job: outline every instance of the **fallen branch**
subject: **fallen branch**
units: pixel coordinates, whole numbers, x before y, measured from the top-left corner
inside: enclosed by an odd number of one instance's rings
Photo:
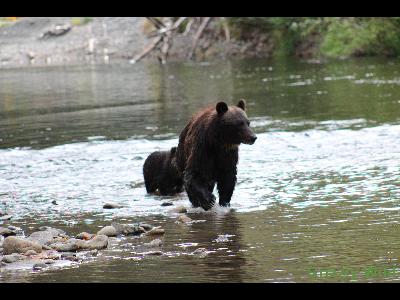
[[[226,42],[230,42],[230,32],[229,27],[225,18],[221,18],[223,19],[222,25],[224,30],[226,41]]]
[[[190,31],[191,27],[194,22],[194,20],[192,17],[188,22],[186,26],[184,33],[183,31],[183,36],[186,36]]]
[[[145,17],[158,29],[162,29],[161,28],[166,26],[161,21],[154,17]]]
[[[137,55],[129,62],[134,63],[135,63],[142,59],[144,57],[149,53],[161,42],[163,37],[161,36],[159,36],[147,47],[139,54]]]
[[[193,41],[192,47],[187,58],[192,59],[193,56],[198,44],[199,39],[201,36],[204,30],[210,21],[211,19],[211,17],[207,17],[205,18],[204,18],[201,24],[196,33],[195,37]]]
[[[181,17],[171,26],[167,26],[158,30],[152,31],[148,36],[148,37],[152,37],[169,32],[169,31],[173,31],[179,28],[179,27],[187,17]]]
[[[166,23],[161,23],[163,22],[151,17],[147,17],[154,25],[158,29],[155,34],[159,36],[155,40],[138,55],[134,57],[131,61],[131,63],[135,63],[143,58],[147,55],[152,51],[158,48],[159,44],[163,43],[161,47],[161,52],[158,58],[162,64],[165,64],[168,56],[168,52],[172,43],[172,35],[173,31],[177,29],[184,22],[187,17],[180,17],[177,21],[173,23],[171,18],[168,19]]]

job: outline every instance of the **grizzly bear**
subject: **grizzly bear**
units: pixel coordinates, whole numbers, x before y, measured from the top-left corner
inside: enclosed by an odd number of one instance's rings
[[[172,195],[183,191],[183,182],[182,175],[179,171],[176,164],[176,147],[172,147],[170,151],[157,151],[150,154],[145,161],[143,168],[143,172],[145,184],[146,189],[148,193],[154,193],[157,189],[161,195]]]
[[[245,112],[246,106],[245,100],[240,100],[237,106],[229,106],[224,102],[220,102],[213,106],[208,107],[194,115],[180,134],[176,158],[179,171],[183,173],[184,186],[186,190],[190,201],[194,207],[201,207],[205,210],[210,209],[214,204],[216,199],[212,192],[216,183],[219,195],[219,205],[224,206],[229,206],[236,182],[238,155],[238,151],[240,143],[249,144],[254,144],[257,138],[253,131],[249,128],[250,123]]]

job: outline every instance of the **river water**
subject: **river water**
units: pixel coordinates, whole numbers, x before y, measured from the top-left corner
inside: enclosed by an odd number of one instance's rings
[[[163,255],[138,257],[131,250],[132,240],[124,238],[90,262],[42,272],[0,271],[0,282],[307,282],[398,281],[400,277],[399,169],[400,161],[400,65],[398,61],[379,58],[324,62],[320,63],[288,60],[246,60],[211,63],[172,63],[162,66],[156,64],[38,67],[0,70],[0,210],[6,211],[14,217],[1,223],[19,226],[28,234],[44,224],[63,229],[70,233],[95,232],[112,221],[127,222],[145,221],[165,228]],[[255,145],[241,145],[237,184],[229,210],[216,207],[210,212],[192,209],[185,193],[172,197],[146,195],[142,174],[143,161],[151,152],[176,146],[178,135],[192,114],[206,104],[222,100],[234,105],[241,97],[246,99],[251,125],[258,136]],[[188,215],[195,221],[192,225],[178,224],[170,206],[160,206],[166,200],[188,207]],[[103,210],[105,202],[115,202],[127,207],[114,210]],[[206,248],[209,254],[202,258],[191,253],[198,248]]]

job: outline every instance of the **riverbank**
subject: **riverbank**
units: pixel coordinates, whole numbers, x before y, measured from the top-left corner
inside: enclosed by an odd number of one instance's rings
[[[24,17],[12,22],[4,22],[0,28],[0,67],[5,68],[14,67],[37,66],[95,64],[106,64],[115,62],[128,63],[153,40],[146,35],[153,29],[144,17],[93,17],[88,18],[58,17]],[[274,46],[268,42],[269,34],[254,34],[242,40],[236,40],[232,38],[227,38],[219,29],[219,23],[215,20],[210,23],[203,36],[199,41],[195,56],[195,60],[221,60],[231,57],[245,58],[250,57],[270,57]],[[168,61],[187,61],[187,55],[193,42],[193,36],[181,34],[174,39],[169,52]],[[157,61],[157,54],[147,55],[146,60]]]
[[[400,52],[400,18],[394,17],[371,18],[351,17],[281,17],[189,18],[170,18],[150,19],[143,17],[26,17],[9,20],[2,17],[0,21],[0,67],[67,65],[123,63],[135,63],[142,58],[149,61],[173,62],[196,61],[218,61],[230,59],[267,58],[274,56],[284,56],[316,61],[332,58],[344,58],[364,56],[376,56],[397,57]],[[157,30],[157,21],[153,20],[160,20],[165,23]],[[179,23],[174,29],[165,24],[174,24]],[[152,44],[160,48],[151,52]]]

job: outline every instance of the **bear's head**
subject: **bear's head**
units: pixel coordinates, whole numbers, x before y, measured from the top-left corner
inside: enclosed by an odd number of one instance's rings
[[[239,145],[240,143],[249,144],[254,144],[257,138],[249,126],[250,123],[245,112],[246,108],[246,102],[242,98],[236,106],[229,106],[224,102],[218,102],[216,105],[218,138],[222,140],[225,144],[234,145]]]

